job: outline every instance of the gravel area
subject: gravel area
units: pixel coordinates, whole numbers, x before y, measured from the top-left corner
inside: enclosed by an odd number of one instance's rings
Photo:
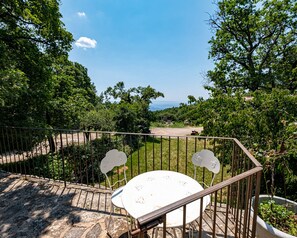
[[[193,131],[197,131],[200,134],[203,129],[203,127],[192,127],[176,128],[154,127],[156,128],[152,128],[151,131],[152,134],[161,135],[179,136],[184,136],[191,135],[192,130]]]

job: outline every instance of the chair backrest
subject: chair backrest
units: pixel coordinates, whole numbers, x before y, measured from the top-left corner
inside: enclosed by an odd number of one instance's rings
[[[105,156],[102,160],[100,165],[100,169],[101,171],[105,176],[108,182],[109,188],[112,189],[118,183],[125,181],[125,183],[127,183],[126,174],[126,170],[125,165],[127,161],[127,157],[125,153],[116,149],[111,149],[113,150],[108,151]],[[110,180],[107,174],[109,172],[113,170],[115,166],[116,167],[124,165],[123,171],[124,175],[124,178],[116,181],[114,184],[111,184]]]
[[[212,186],[215,176],[215,175],[219,173],[220,169],[220,164],[219,160],[215,157],[213,152],[209,150],[205,149],[204,149],[199,152],[196,152],[192,157],[192,162],[194,165],[194,179],[196,179],[196,172],[197,166],[206,168],[211,172],[213,173],[212,180],[210,184],[210,186]]]

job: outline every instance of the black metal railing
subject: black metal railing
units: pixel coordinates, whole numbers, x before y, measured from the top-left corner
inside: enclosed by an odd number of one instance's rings
[[[0,127],[0,169],[14,173],[18,173],[27,176],[35,176],[64,182],[65,186],[69,183],[77,183],[102,189],[106,187],[105,179],[100,170],[100,162],[104,157],[107,151],[114,148],[125,152],[128,158],[126,170],[128,180],[144,172],[155,170],[171,170],[193,176],[194,170],[191,158],[194,153],[202,149],[210,149],[221,162],[221,169],[214,182],[213,186],[198,193],[139,218],[137,222],[137,228],[133,233],[142,235],[154,226],[161,222],[166,225],[166,214],[183,206],[186,214],[186,205],[195,200],[201,199],[205,196],[210,195],[212,200],[210,218],[211,224],[207,224],[209,232],[215,237],[219,229],[223,237],[227,237],[231,234],[235,237],[255,237],[255,217],[251,217],[250,209],[252,196],[258,197],[260,189],[260,180],[262,167],[238,140],[231,138],[188,136],[176,136],[130,133],[63,130],[32,128]],[[198,173],[197,180],[207,184],[211,181],[212,175],[201,169]],[[200,237],[206,222],[202,214],[198,219],[196,228]],[[110,181],[121,179],[123,172],[119,169],[110,174]],[[186,230],[186,224],[184,224],[181,234],[184,238]],[[219,216],[219,210],[225,214],[223,218]],[[219,221],[224,224],[224,228],[218,225]],[[258,207],[253,207],[256,215]]]

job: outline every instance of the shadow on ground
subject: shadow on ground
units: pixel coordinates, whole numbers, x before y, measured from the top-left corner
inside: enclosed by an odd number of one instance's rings
[[[37,237],[42,234],[46,234],[48,226],[55,221],[66,218],[68,222],[72,224],[80,222],[80,217],[73,212],[76,210],[68,206],[74,194],[58,195],[47,189],[46,185],[40,187],[26,181],[17,181],[17,178],[9,177],[8,174],[2,174],[0,188],[1,193],[0,196],[0,218],[1,222],[0,229],[1,236],[12,237]]]
[[[94,193],[77,189],[65,188],[62,186],[56,186],[45,181],[35,182],[29,181],[19,176],[6,173],[0,171],[0,237],[95,237],[106,237],[105,223],[108,217],[106,211],[108,208],[107,204],[103,205],[103,209],[99,207],[101,201],[94,198]],[[118,218],[116,227],[122,227],[121,222],[122,218]],[[106,196],[96,194],[98,198],[102,197],[106,202]],[[124,229],[116,229],[123,234]],[[92,207],[94,203],[98,204],[96,208]]]

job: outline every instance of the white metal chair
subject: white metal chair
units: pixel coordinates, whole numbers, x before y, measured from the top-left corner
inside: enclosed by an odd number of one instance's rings
[[[211,172],[213,173],[212,178],[210,185],[205,184],[204,181],[202,183],[207,187],[213,186],[212,185],[213,183],[216,175],[220,172],[220,164],[219,160],[215,157],[213,152],[209,150],[205,149],[204,149],[199,152],[194,153],[192,157],[192,162],[194,166],[194,179],[196,179],[197,170],[197,166],[206,168]]]
[[[125,153],[116,149],[112,149],[106,153],[106,155],[102,160],[100,165],[100,169],[101,171],[105,176],[110,190],[113,191],[111,195],[110,214],[107,229],[107,233],[109,230],[110,223],[111,219],[111,215],[113,211],[114,213],[114,206],[120,208],[124,208],[121,197],[124,186],[122,186],[114,190],[115,186],[119,183],[127,183],[126,172],[126,170],[125,165],[127,161],[127,157]],[[107,173],[111,171],[116,167],[120,167],[118,166],[124,166],[123,169],[123,173],[124,177],[121,179],[119,179],[112,184]]]
[[[208,187],[212,186],[216,175],[220,172],[220,164],[219,160],[215,157],[213,152],[209,150],[205,149],[204,149],[199,152],[194,153],[192,157],[192,162],[194,166],[194,178],[196,181],[197,171],[197,167],[201,167],[201,168],[205,167],[207,169],[211,172],[212,172],[212,179],[209,185],[205,184],[205,182],[203,181],[199,181],[199,183],[203,183],[205,185],[204,186]],[[190,225],[190,226],[193,231],[192,232],[192,237],[194,237],[193,232],[194,230],[194,228],[193,221]],[[211,199],[210,198],[208,194],[208,196],[204,198],[210,201],[206,204],[208,205],[209,204]]]
[[[202,183],[207,187],[212,186],[215,176],[219,173],[220,169],[220,164],[219,160],[215,157],[213,152],[209,150],[205,149],[204,149],[199,152],[196,152],[192,157],[192,162],[194,166],[194,179],[196,180],[197,171],[197,167],[204,167],[208,169],[209,171],[213,173],[212,178],[210,185],[205,184],[204,181],[198,183]],[[203,202],[203,203],[207,202],[205,206],[208,206],[210,202],[210,196],[205,196]],[[153,231],[153,236],[156,231],[156,236],[157,238],[159,228],[160,229],[162,229],[162,225],[158,225]],[[181,229],[181,227],[176,227],[174,228],[173,229],[173,233],[174,237],[178,237],[175,228],[177,228]],[[189,231],[194,230],[192,222],[190,223],[189,224]],[[192,236],[193,238],[193,231],[191,231]],[[187,211],[190,212],[192,211]]]

